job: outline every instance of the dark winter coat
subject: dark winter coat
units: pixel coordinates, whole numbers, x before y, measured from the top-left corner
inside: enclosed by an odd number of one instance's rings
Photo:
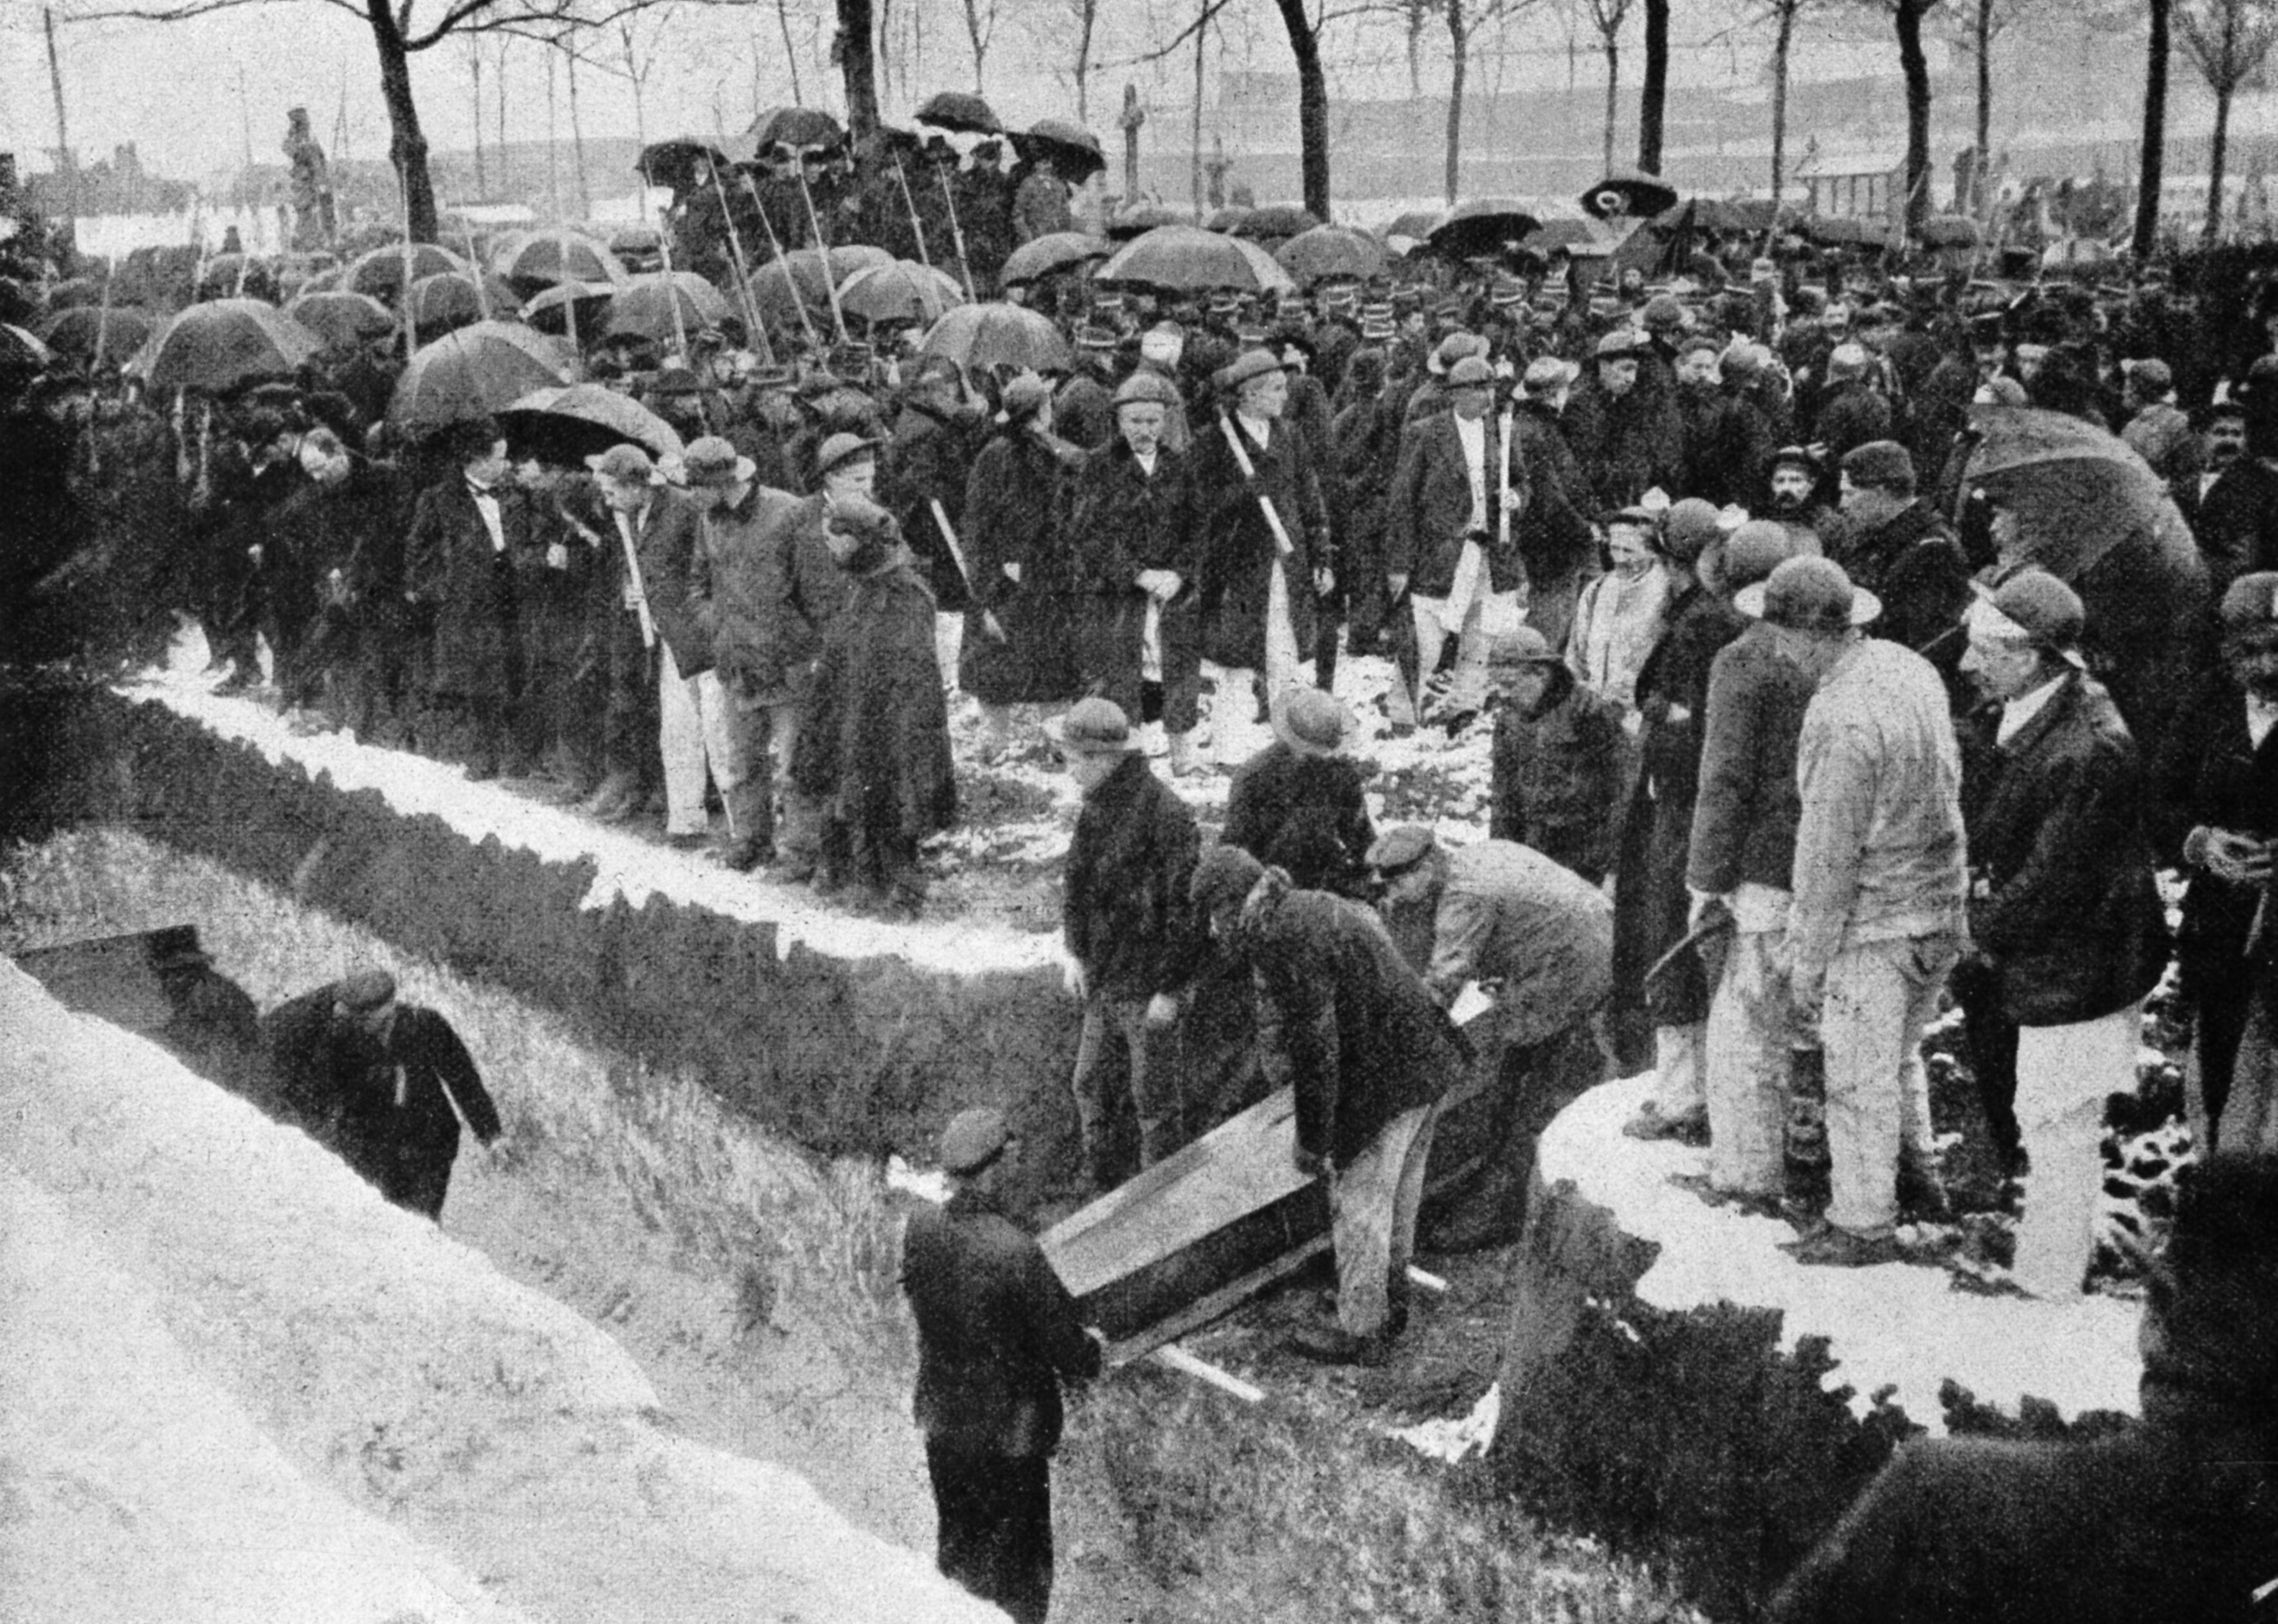
[[[1062,1384],[1086,1382],[1100,1370],[1101,1351],[1083,1329],[1074,1304],[1035,1239],[1014,1224],[990,1196],[967,1189],[940,1208],[921,1203],[912,1214],[904,1237],[901,1279],[917,1327],[919,1351],[914,1419],[931,1444],[1023,1459],[1047,1456],[1057,1447],[1063,1429]]]
[[[1529,714],[1506,705],[1496,714],[1492,750],[1489,834],[1493,838],[1523,843],[1551,858],[1593,882],[1601,881],[1613,866],[1625,777],[1626,741],[1620,706],[1581,686],[1564,666],[1549,667],[1551,685],[1540,709]]]
[[[634,519],[634,550],[644,594],[661,643],[670,649],[679,676],[691,679],[713,667],[710,634],[699,611],[694,578],[701,546],[701,515],[685,493],[661,485],[654,488],[647,506]],[[631,627],[637,620],[623,606],[624,540],[615,513],[603,507],[597,527],[616,591],[597,595],[595,608],[613,629],[621,621]]]
[[[500,1136],[502,1124],[472,1059],[444,1016],[413,1004],[400,1005],[385,1045],[333,1016],[339,983],[328,983],[281,1005],[261,1021],[287,1121],[298,1122],[392,1201],[436,1216],[458,1145],[461,1117],[485,1145]]]
[[[747,706],[808,698],[827,629],[849,596],[849,582],[832,559],[823,535],[822,497],[802,498],[754,485],[741,507],[722,507],[706,516],[693,595],[699,618],[708,630],[715,669],[733,698]]]
[[[2217,598],[2240,575],[2278,568],[2278,470],[2254,456],[2243,456],[2219,475],[2198,505],[2193,530],[2213,594]]]
[[[2091,678],[2075,673],[2006,745],[1992,743],[2001,708],[1989,705],[1976,717],[1963,795],[1969,861],[1980,882],[1970,911],[1971,935],[1999,973],[2004,1010],[2021,1025],[2059,1025],[2099,1018],[2142,999],[2163,973],[2169,946],[2154,878],[2146,780],[2136,744],[2106,692]]]
[[[1341,1168],[1349,1165],[1395,1116],[1435,1103],[1468,1064],[1467,1046],[1416,970],[1403,958],[1376,912],[1362,903],[1314,890],[1273,893],[1270,880],[1246,905],[1235,948],[1250,964],[1257,988],[1259,1059],[1270,1086],[1293,1087],[1297,1145]]]
[[[261,1033],[257,1007],[240,986],[210,967],[199,966],[161,974],[161,984],[170,1005],[169,1018],[153,1038],[192,1071],[273,1113],[277,1108],[267,1046]]]
[[[1563,578],[1593,558],[1595,544],[1592,522],[1601,505],[1570,445],[1557,413],[1547,406],[1526,401],[1514,414],[1514,469],[1525,468],[1528,500],[1514,528],[1529,577],[1540,581]]]
[[[1564,416],[1565,436],[1601,509],[1615,509],[1636,503],[1650,488],[1673,493],[1682,478],[1684,467],[1683,426],[1673,400],[1648,390],[1642,381],[1622,397],[1611,397],[1590,377],[1576,386]]]
[[[397,582],[389,614],[401,619],[400,555],[404,522],[400,491],[390,469],[358,461],[345,479],[332,486],[305,482],[282,502],[269,526],[274,543],[290,557],[293,584],[304,596],[298,606],[301,618],[316,617],[322,659],[345,652],[372,606],[358,603],[358,563],[385,545],[398,550]]]
[[[1150,771],[1143,755],[1129,752],[1105,781],[1085,796],[1067,856],[1063,908],[1063,936],[1070,955],[1083,969],[1093,994],[1129,1001],[1175,991],[1194,979],[1208,950],[1188,893],[1201,841],[1193,811]]]
[[[1076,680],[1082,691],[1097,690],[1136,717],[1141,699],[1143,647],[1148,596],[1136,585],[1141,570],[1165,569],[1179,575],[1182,586],[1160,615],[1166,684],[1196,672],[1200,657],[1198,555],[1201,530],[1190,457],[1159,446],[1152,475],[1144,470],[1119,435],[1067,472],[1062,526],[1079,602],[1071,649]],[[1180,732],[1194,725],[1191,720],[1166,717],[1166,725]]]
[[[2196,702],[2182,710],[2157,751],[2158,861],[2181,865],[2185,840],[2195,827],[2226,829],[2267,841],[2278,839],[2278,729],[2256,747],[2248,730],[2244,690],[2227,680],[2206,684]],[[2182,903],[2178,953],[2186,996],[2192,996],[2212,979],[2219,983],[2244,955],[2260,893],[2251,885],[2232,885],[2205,871],[2190,871]]]
[[[1685,463],[1682,495],[1698,498],[1723,507],[1731,503],[1753,509],[1762,505],[1770,460],[1777,448],[1770,423],[1752,401],[1712,386],[1700,389],[1680,386],[1676,394],[1685,430]]]
[[[967,606],[968,594],[929,504],[936,499],[962,542],[962,517],[969,471],[977,446],[977,421],[966,414],[940,412],[925,403],[913,401],[905,405],[896,418],[878,469],[877,500],[894,515],[943,611],[955,613]]]
[[[1357,896],[1365,873],[1365,854],[1375,840],[1375,829],[1365,805],[1364,769],[1349,757],[1301,754],[1279,739],[1241,765],[1231,778],[1222,841],[1289,873],[1296,888]]]
[[[1894,418],[1891,404],[1884,396],[1863,382],[1851,381],[1834,386],[1820,398],[1814,418],[1816,439],[1825,446],[1824,465],[1832,470],[1852,449],[1861,445],[1893,438]]]
[[[1203,538],[1199,552],[1199,604],[1203,659],[1235,669],[1264,669],[1271,572],[1279,557],[1277,543],[1260,507],[1260,496],[1272,500],[1295,552],[1283,560],[1295,641],[1301,658],[1313,646],[1314,570],[1330,564],[1328,516],[1318,473],[1302,449],[1303,440],[1285,425],[1275,425],[1266,446],[1259,446],[1236,417],[1227,416],[1257,474],[1247,479],[1217,423],[1198,425],[1192,451]]]
[[[497,491],[503,551],[494,545],[463,475],[456,469],[421,494],[414,511],[405,553],[406,589],[432,630],[432,687],[439,693],[505,701],[512,692],[516,667],[516,589],[518,560],[543,550],[527,496],[508,487]]]
[[[1926,655],[1952,685],[1963,647],[1957,631],[1971,596],[1967,558],[1951,527],[1929,504],[1917,500],[1884,524],[1869,530],[1844,519],[1831,541],[1829,554],[1846,569],[1854,586],[1876,594],[1884,610],[1870,631]]]
[[[886,562],[867,574],[849,578],[848,598],[826,630],[814,690],[812,712],[795,744],[791,772],[797,787],[827,804],[833,815],[849,826],[915,841],[953,824],[957,804],[944,695],[934,641],[934,601],[898,541]]]
[[[1786,889],[1792,882],[1796,833],[1801,811],[1796,765],[1803,717],[1816,686],[1809,675],[1779,652],[1777,631],[1758,622],[1716,652],[1711,663],[1686,879],[1688,888],[1710,895],[1725,896],[1745,882]]]
[[[1449,594],[1466,539],[1478,539],[1488,563],[1491,581],[1482,584],[1499,591],[1515,590],[1525,578],[1514,531],[1510,545],[1500,545],[1503,450],[1500,421],[1490,416],[1481,422],[1485,524],[1474,532],[1471,474],[1453,410],[1426,418],[1404,432],[1386,510],[1387,534],[1384,567],[1387,575],[1409,575],[1410,593],[1426,598],[1443,598]],[[1514,438],[1510,469],[1515,485],[1525,479]]]
[[[1025,423],[1010,427],[990,440],[972,466],[964,507],[964,537],[974,594],[959,663],[959,687],[986,704],[1055,703],[1078,698],[1073,645],[1082,603],[1074,559],[1059,527],[1060,460]],[[991,614],[1005,636],[1001,642],[985,633],[982,611]],[[1017,583],[1006,574],[1006,565],[1019,568]]]

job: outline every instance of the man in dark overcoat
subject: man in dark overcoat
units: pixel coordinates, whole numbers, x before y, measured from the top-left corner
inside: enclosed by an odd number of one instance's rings
[[[1402,956],[1380,919],[1365,904],[1319,892],[1293,890],[1284,872],[1268,868],[1238,847],[1211,848],[1196,865],[1192,892],[1216,939],[1252,972],[1256,987],[1258,1055],[1270,1086],[1291,1086],[1295,1103],[1294,1165],[1309,1178],[1328,1173],[1338,1282],[1336,1323],[1302,1330],[1292,1348],[1305,1356],[1332,1362],[1382,1363],[1406,1324],[1408,1272],[1439,1101],[1469,1063],[1466,1045],[1423,980]]]
[[[944,1207],[921,1206],[911,1216],[904,1237],[901,1279],[918,1330],[919,1365],[914,1402],[937,1513],[937,1567],[947,1578],[1005,1610],[1018,1624],[1043,1624],[1049,1609],[1053,1565],[1049,1465],[1065,1425],[1061,1389],[1089,1382],[1102,1369],[1102,1342],[1083,1326],[1071,1297],[1034,1238],[1008,1215],[1001,1196],[1018,1151],[1001,1111],[978,1107],[959,1114],[944,1132],[938,1153],[954,1191]]]
[[[921,357],[914,362],[881,458],[876,482],[878,499],[895,517],[937,605],[936,656],[946,682],[956,679],[965,612],[970,602],[968,585],[952,554],[940,522],[943,518],[961,536],[968,474],[986,429],[978,413],[967,403],[964,378],[956,363],[943,357]]]
[[[1647,341],[1633,332],[1619,329],[1601,339],[1594,349],[1594,372],[1576,389],[1564,417],[1565,433],[1597,502],[1606,510],[1634,506],[1649,489],[1673,495],[1683,476],[1683,426],[1673,397],[1642,386],[1639,373]]]
[[[470,779],[481,780],[524,769],[514,726],[522,693],[522,671],[516,617],[516,574],[524,554],[541,550],[528,499],[513,484],[505,438],[495,423],[486,419],[455,425],[448,432],[449,463],[446,473],[417,498],[406,544],[405,584],[408,598],[428,624],[431,642],[430,689],[439,709],[455,713],[468,736],[467,767]]]
[[[1342,701],[1315,689],[1293,692],[1270,744],[1235,771],[1229,789],[1222,840],[1289,873],[1294,886],[1362,898],[1367,892],[1366,857],[1376,834],[1366,804],[1365,770],[1342,748],[1354,721]]]
[[[185,926],[153,932],[147,941],[149,965],[169,1005],[169,1018],[152,1037],[190,1070],[273,1114],[277,1108],[267,1049],[261,1033],[256,1006],[241,987],[213,968],[211,958],[200,947],[195,926]]]
[[[1313,599],[1334,583],[1328,517],[1321,484],[1298,437],[1280,421],[1289,392],[1284,362],[1269,349],[1245,350],[1215,376],[1222,409],[1217,423],[1196,428],[1195,468],[1204,533],[1200,560],[1202,658],[1218,667],[1211,710],[1211,751],[1215,764],[1230,770],[1263,744],[1259,723],[1303,677],[1299,667],[1313,647]],[[1279,532],[1266,516],[1268,507],[1279,521]]]
[[[1596,535],[1588,515],[1599,511],[1594,494],[1567,438],[1562,420],[1578,370],[1574,364],[1554,355],[1541,355],[1530,362],[1523,376],[1512,422],[1515,469],[1524,469],[1527,499],[1515,526],[1529,589],[1527,621],[1553,649],[1564,648],[1579,592],[1597,569]]]
[[[1955,691],[1960,690],[1961,618],[1969,600],[1968,560],[1953,530],[1933,507],[1918,498],[1915,470],[1909,453],[1895,440],[1881,439],[1857,446],[1840,462],[1841,520],[1827,550],[1862,590],[1874,593],[1884,605],[1884,614],[1869,631],[1925,655]]]
[[[1083,1003],[1083,1023],[1072,1083],[1088,1170],[1097,1189],[1120,1183],[1109,1133],[1106,1086],[1118,1042],[1124,1051],[1140,1138],[1140,1166],[1150,1166],[1178,1150],[1188,1140],[1179,1026],[1185,992],[1201,967],[1206,949],[1187,893],[1201,842],[1194,812],[1151,772],[1123,712],[1108,699],[1080,700],[1051,731],[1084,797],[1066,859],[1062,919],[1072,987]]]
[[[980,701],[984,751],[998,755],[1013,745],[1013,705],[1062,705],[1079,697],[1073,660],[1073,637],[1082,599],[1074,577],[1073,557],[1060,532],[1061,444],[1052,438],[1051,385],[1029,372],[1012,379],[1003,390],[1003,421],[975,457],[967,477],[963,537],[973,595],[961,645],[958,686]]]
[[[1074,663],[1080,685],[1115,703],[1128,718],[1142,718],[1150,639],[1161,694],[1160,725],[1174,774],[1196,771],[1194,733],[1199,720],[1199,639],[1196,575],[1199,528],[1191,454],[1173,450],[1163,439],[1170,412],[1180,405],[1176,386],[1161,374],[1142,368],[1119,385],[1113,399],[1116,436],[1071,469],[1065,484],[1066,515],[1062,526],[1081,601],[1074,638]]]
[[[459,1143],[461,1117],[484,1145],[496,1150],[504,1128],[471,1056],[447,1019],[433,1010],[398,1002],[394,977],[384,970],[365,968],[302,995],[270,1012],[261,1022],[287,1121],[296,1122],[395,1205],[440,1221]]]
[[[2165,971],[2168,943],[2153,871],[2145,778],[2137,744],[2104,689],[2087,675],[2077,649],[2085,617],[2078,597],[2050,574],[2027,569],[1970,609],[1965,667],[1991,703],[1976,715],[1964,778],[1965,827],[1973,876],[1969,921],[1976,949],[1990,964],[1995,1010],[1971,1009],[2017,1027],[2014,1112],[2030,1164],[2014,1269],[2019,1284],[2037,1295],[2060,1299],[2079,1293],[2093,1248],[2106,1096],[2135,1090],[2144,999]]]

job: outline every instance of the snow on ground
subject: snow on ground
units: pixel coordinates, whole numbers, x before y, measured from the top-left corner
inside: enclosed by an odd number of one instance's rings
[[[2026,1395],[2046,1399],[2066,1418],[2091,1409],[2137,1413],[2140,1305],[2098,1294],[2062,1303],[1959,1292],[1945,1269],[1900,1263],[1854,1269],[1800,1267],[1777,1247],[1795,1236],[1786,1223],[1709,1207],[1671,1176],[1706,1172],[1706,1152],[1670,1142],[1635,1140],[1620,1132],[1651,1092],[1650,1075],[1602,1085],[1563,1112],[1539,1141],[1539,1166],[1546,1185],[1571,1184],[1584,1199],[1611,1210],[1623,1231],[1659,1245],[1659,1256],[1635,1288],[1640,1301],[1672,1312],[1721,1302],[1781,1311],[1783,1347],[1791,1351],[1807,1336],[1825,1336],[1835,1364],[1824,1384],[1850,1386],[1853,1411],[1863,1414],[1884,1388],[1912,1420],[1936,1433],[1945,1430],[1938,1387],[1949,1377],[1980,1399],[2014,1414]]]
[[[11,1314],[0,1325],[9,1517],[0,1521],[0,1572],[12,1597],[34,1583],[41,1620],[799,1620],[913,1624],[994,1619],[914,1554],[852,1529],[792,1472],[696,1445],[670,1426],[647,1379],[611,1338],[553,1300],[519,1286],[432,1225],[386,1206],[332,1156],[191,1075],[145,1041],[64,1010],[11,963],[0,965],[0,1201]]]

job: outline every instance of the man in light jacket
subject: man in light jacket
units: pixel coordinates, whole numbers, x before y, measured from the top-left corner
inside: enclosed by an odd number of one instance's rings
[[[1959,753],[1944,685],[1926,659],[1891,641],[1861,637],[1882,607],[1830,560],[1792,558],[1736,598],[1736,607],[1776,627],[1784,650],[1817,680],[1799,739],[1798,782],[1800,801],[1789,924],[1790,990],[1799,1019],[1818,1022],[1825,1056],[1831,1196],[1826,1226],[1799,1242],[1795,1254],[1805,1263],[1855,1266],[1896,1260],[1897,1183],[1902,1146],[1926,1163],[1930,1155],[1927,1080],[1918,1047],[1963,943],[1966,882]]]

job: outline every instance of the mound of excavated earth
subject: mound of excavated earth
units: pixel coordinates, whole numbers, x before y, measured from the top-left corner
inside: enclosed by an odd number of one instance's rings
[[[604,1332],[378,1196],[304,1138],[191,1075],[150,1043],[63,1009],[11,963],[0,966],[0,1612],[45,1624],[301,1620],[385,1624],[468,1620],[974,1622],[1001,1616],[947,1585],[922,1558],[852,1529],[792,1472],[696,1445],[676,1432],[644,1374]]]
[[[1901,1437],[1924,1431],[2061,1434],[2073,1426],[2099,1426],[2137,1409],[2138,1305],[2103,1295],[2058,1303],[1968,1292],[1942,1267],[1905,1262],[1857,1269],[1801,1267],[1778,1247],[1795,1235],[1787,1223],[1709,1207],[1677,1179],[1705,1173],[1706,1151],[1623,1135],[1653,1083],[1643,1077],[1602,1085],[1564,1110],[1539,1140],[1535,1184],[1520,1248],[1494,1458],[1504,1482],[1560,1519],[1668,1562],[1711,1611],[1743,1613],[1817,1538]]]

